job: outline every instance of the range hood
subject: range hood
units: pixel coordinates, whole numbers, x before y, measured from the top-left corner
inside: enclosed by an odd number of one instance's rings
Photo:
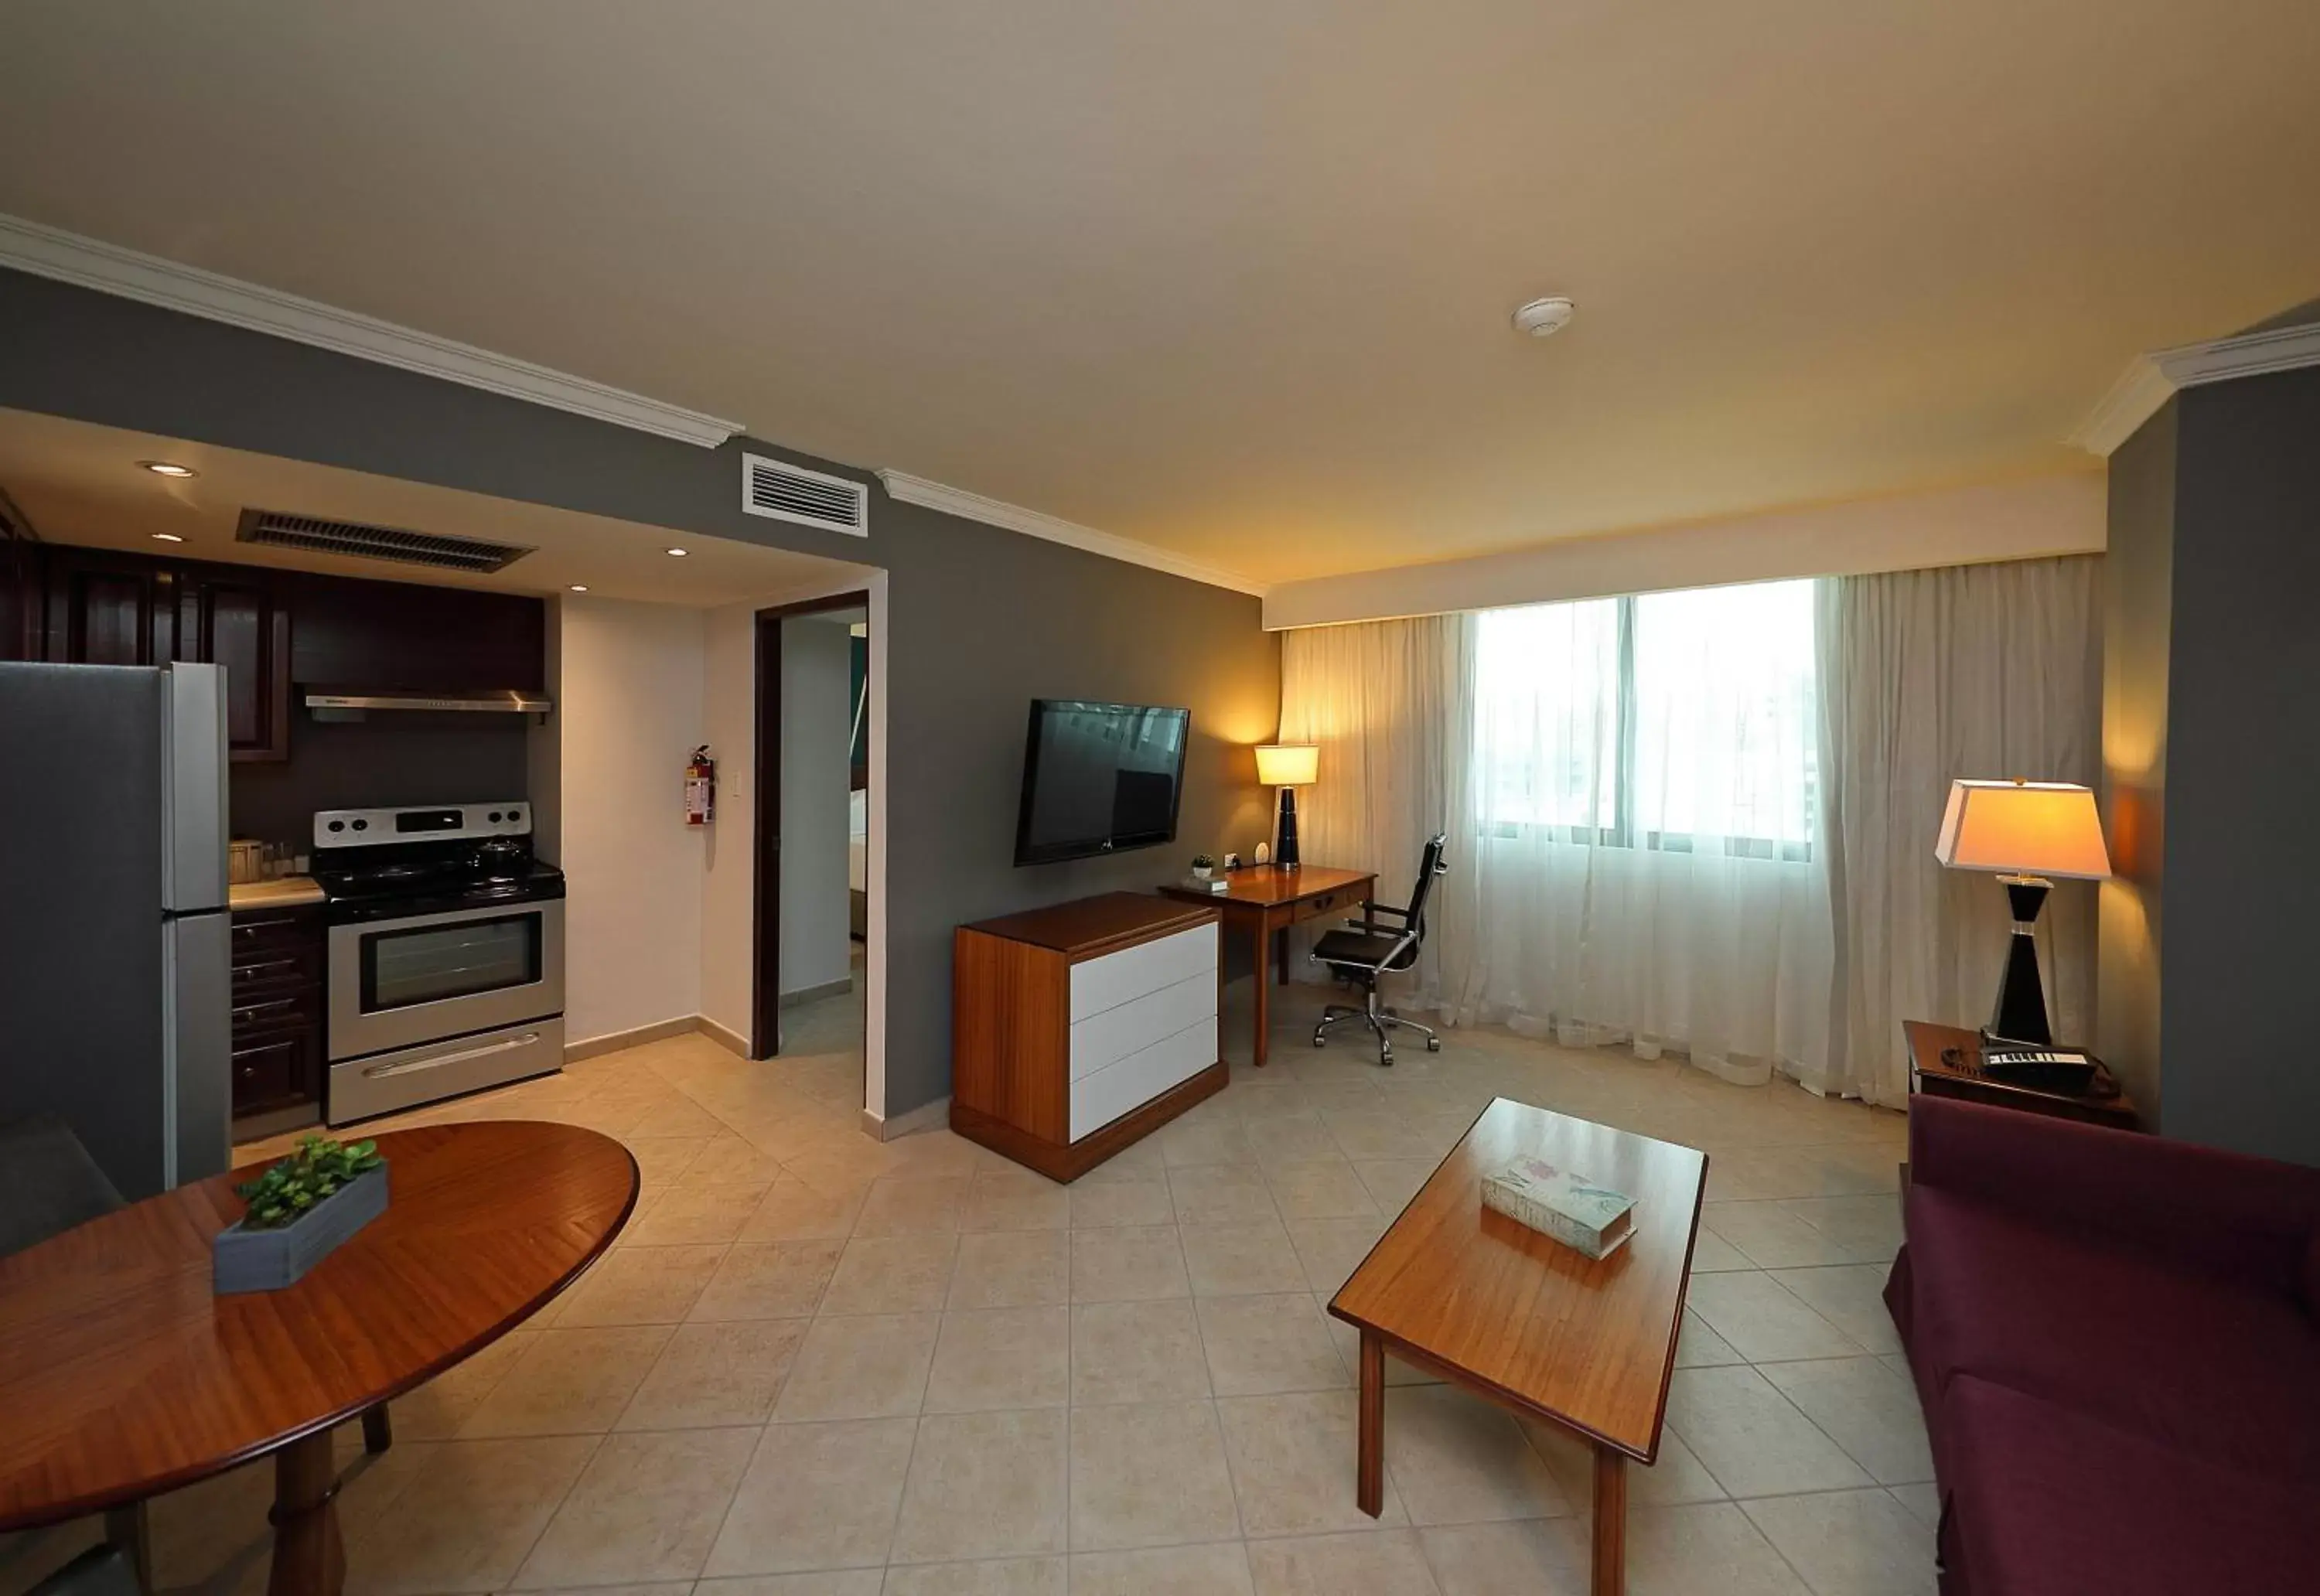
[[[553,711],[553,701],[544,694],[517,690],[488,690],[451,694],[422,694],[388,690],[308,688],[303,701],[310,711],[319,712],[318,718],[354,718],[370,711],[405,711],[534,714],[544,715]]]

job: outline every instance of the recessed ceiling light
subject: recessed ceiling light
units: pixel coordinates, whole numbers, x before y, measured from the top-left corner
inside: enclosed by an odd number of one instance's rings
[[[1515,328],[1536,338],[1548,337],[1568,324],[1573,317],[1575,308],[1572,300],[1563,296],[1550,296],[1531,301],[1520,306],[1513,313],[1512,322]]]
[[[586,585],[575,584],[569,585],[569,591],[576,593],[585,593],[590,590]]]
[[[686,549],[676,547],[671,547],[665,549],[665,553],[670,556],[682,558],[687,556],[689,552]]]
[[[166,532],[155,532],[150,535],[152,540],[173,543],[182,543],[185,540],[181,535]]]
[[[161,460],[141,460],[137,463],[148,471],[159,476],[174,478],[194,478],[199,474],[195,468],[177,463]]]

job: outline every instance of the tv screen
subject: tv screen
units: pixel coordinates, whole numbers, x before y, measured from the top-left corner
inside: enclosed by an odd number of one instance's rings
[[[1018,866],[1080,857],[1166,843],[1175,839],[1189,710],[1065,700],[1035,700],[1031,706],[1015,857]]]

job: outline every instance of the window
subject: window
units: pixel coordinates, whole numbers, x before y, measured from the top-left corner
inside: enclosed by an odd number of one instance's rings
[[[1473,785],[1486,824],[1503,836],[1538,827],[1554,839],[1600,845],[1797,859],[1808,858],[1817,808],[1813,584],[1802,580],[1485,612],[1477,618]]]

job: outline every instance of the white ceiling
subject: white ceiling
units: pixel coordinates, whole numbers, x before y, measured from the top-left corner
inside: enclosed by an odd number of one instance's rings
[[[354,5],[246,0],[231,15],[164,0],[60,0],[12,9],[0,64],[0,209],[742,421],[757,435],[856,465],[915,473],[1269,581],[1457,556],[1613,529],[2040,472],[2072,464],[2062,440],[2135,351],[2234,331],[2320,289],[2320,10],[2308,0],[2178,1],[1726,0],[1180,0],[1180,4],[494,0]],[[1575,325],[1544,344],[1509,331],[1510,308],[1547,291],[1577,298]]]
[[[50,542],[392,580],[547,594],[585,584],[593,596],[705,607],[766,600],[862,568],[820,558],[338,468],[107,428],[50,416],[0,408],[0,485],[41,538]],[[336,557],[236,541],[239,519],[247,507],[526,546],[533,549],[497,573],[477,576],[394,562]],[[190,479],[167,479],[140,467],[149,458],[186,465],[200,474]],[[155,533],[173,533],[180,542],[157,541]]]

